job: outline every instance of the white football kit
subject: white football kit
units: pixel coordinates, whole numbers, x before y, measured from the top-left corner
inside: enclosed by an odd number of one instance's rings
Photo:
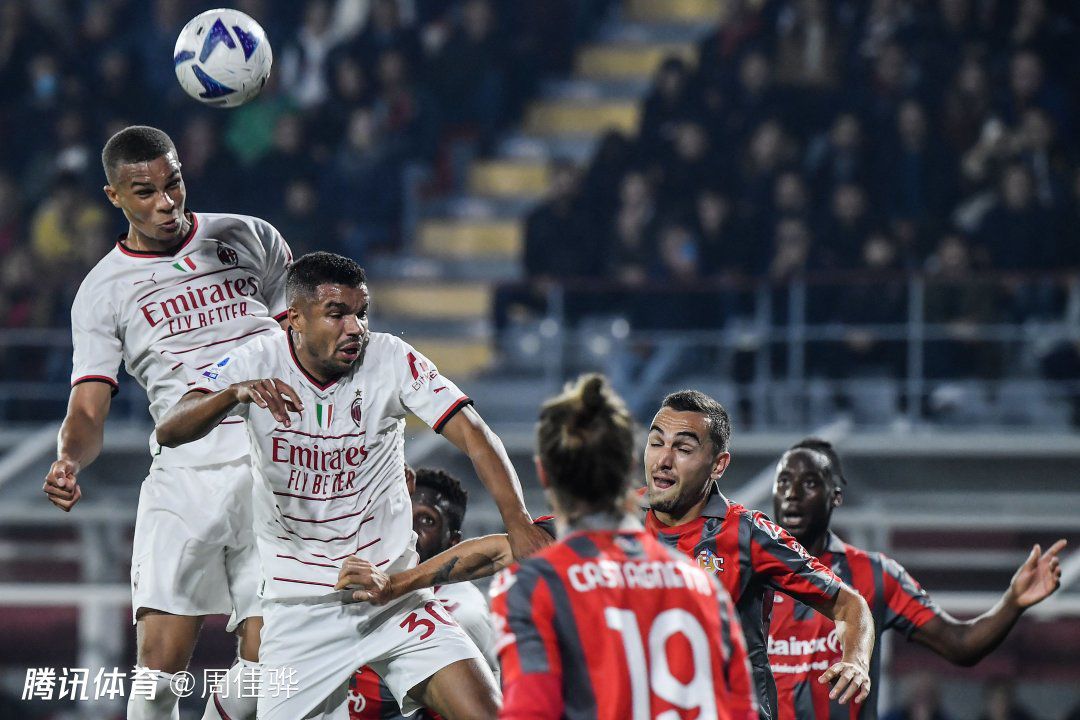
[[[273,226],[257,218],[232,214],[191,213],[192,229],[178,248],[168,253],[133,251],[121,241],[91,270],[82,283],[72,306],[73,362],[72,384],[103,381],[117,390],[120,363],[146,391],[155,423],[191,387],[191,372],[208,367],[231,348],[260,336],[284,336],[276,319],[285,316],[284,285],[291,251]],[[175,449],[161,448],[150,438],[152,465],[141,489],[133,546],[131,575],[133,620],[140,608],[150,608],[187,616],[234,612],[234,622],[259,613],[257,593],[258,569],[251,529],[251,478],[242,420],[231,419],[199,441]]]
[[[260,660],[265,672],[291,672],[297,691],[288,695],[265,691],[258,704],[261,720],[345,717],[349,678],[359,666],[370,665],[384,678],[405,713],[416,708],[407,691],[454,661],[482,656],[430,591],[410,593],[387,607],[345,602],[351,593],[334,591],[342,561],[350,555],[365,559],[391,575],[417,564],[411,504],[404,476],[404,425],[410,411],[437,431],[471,401],[418,352],[394,336],[373,332],[363,357],[345,376],[329,384],[319,383],[299,365],[290,333],[260,337],[230,352],[197,376],[193,390],[216,392],[240,381],[277,377],[295,389],[304,407],[303,415],[290,414],[291,427],[278,423],[267,409],[239,403],[232,412],[246,419],[255,479],[254,501],[255,531],[263,576],[264,622]]]

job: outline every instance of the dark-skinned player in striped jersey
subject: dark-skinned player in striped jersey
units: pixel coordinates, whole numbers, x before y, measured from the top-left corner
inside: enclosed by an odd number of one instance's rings
[[[893,629],[957,665],[973,666],[1001,643],[1024,610],[1051,595],[1060,584],[1060,552],[1066,540],[1058,540],[1044,553],[1038,544],[1016,573],[998,604],[972,621],[959,621],[938,607],[901,565],[881,553],[863,551],[844,542],[829,529],[833,510],[842,504],[846,484],[839,456],[829,442],[808,437],[785,452],[777,466],[773,493],[774,515],[780,525],[866,599],[874,616],[877,640],[885,630]],[[821,669],[834,663],[839,654],[833,623],[800,603],[777,597],[773,608],[769,641],[770,662],[779,693],[777,720],[870,720],[877,717],[876,690],[880,667],[879,651],[875,650],[871,663],[872,692],[865,701],[840,709],[814,680]]]

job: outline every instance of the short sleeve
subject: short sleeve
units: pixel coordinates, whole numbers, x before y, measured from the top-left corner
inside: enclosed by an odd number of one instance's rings
[[[400,379],[399,398],[402,405],[430,426],[437,432],[441,432],[446,423],[458,412],[473,402],[456,385],[442,375],[434,364],[419,352],[403,341],[400,346],[402,355],[396,360],[399,364],[398,375]]]
[[[91,297],[99,294],[84,284],[77,293],[71,311],[73,350],[73,368],[71,378],[71,387],[86,382],[103,382],[113,387],[113,395],[119,390],[118,375],[123,355],[123,347],[117,328],[116,319],[110,304]]]
[[[891,628],[909,636],[915,630],[941,614],[940,610],[923,588],[919,584],[898,562],[884,555],[879,555],[882,570],[883,612],[883,629]]]
[[[285,281],[288,268],[292,261],[291,250],[282,235],[271,224],[263,222],[258,225],[265,250],[265,264],[262,281],[263,298],[270,315],[276,320],[281,320],[286,316],[287,306],[285,298]]]
[[[213,364],[201,370],[192,370],[189,392],[213,393],[226,389],[234,383],[257,378],[257,368],[251,368],[249,359],[250,355],[245,349],[250,343],[233,350],[230,355],[226,355]],[[231,416],[247,417],[250,403],[237,403],[230,412]]]
[[[748,534],[753,571],[764,577],[768,585],[806,604],[813,606],[832,600],[839,592],[842,582],[833,572],[805,550],[795,538],[761,513],[756,512],[743,515],[743,521],[750,524],[745,530]]]

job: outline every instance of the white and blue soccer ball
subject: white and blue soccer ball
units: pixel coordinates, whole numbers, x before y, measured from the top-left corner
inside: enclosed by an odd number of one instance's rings
[[[180,85],[189,96],[205,104],[220,107],[234,107],[246,103],[259,93],[269,77],[272,63],[272,52],[264,31],[258,23],[246,14],[232,9],[214,9],[200,14],[187,23],[180,33],[174,49],[174,69]]]

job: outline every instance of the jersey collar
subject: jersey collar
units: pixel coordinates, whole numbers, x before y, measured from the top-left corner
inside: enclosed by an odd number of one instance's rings
[[[124,243],[127,237],[126,233],[122,234],[118,239],[116,243],[117,248],[124,254],[131,257],[142,258],[150,258],[173,257],[187,246],[196,234],[198,227],[198,220],[197,216],[194,212],[189,211],[192,223],[188,233],[182,242],[174,248],[170,250],[160,251],[144,251],[131,249]]]
[[[826,552],[837,554],[846,554],[846,545],[835,533],[830,530],[828,533],[828,537],[825,548]]]

